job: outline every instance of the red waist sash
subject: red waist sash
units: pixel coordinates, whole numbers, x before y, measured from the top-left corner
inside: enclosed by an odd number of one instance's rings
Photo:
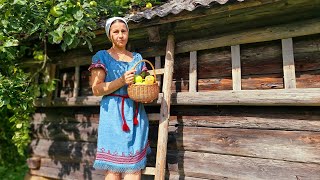
[[[123,124],[122,127],[123,131],[128,131],[130,130],[128,125],[127,124],[124,113],[124,102],[126,98],[130,98],[129,97],[128,95],[110,94],[107,96],[113,96],[120,97],[122,98],[121,111],[122,120]],[[139,108],[139,106],[138,102],[135,102],[135,111],[134,115],[133,122],[134,125],[138,125],[138,121],[137,116]]]

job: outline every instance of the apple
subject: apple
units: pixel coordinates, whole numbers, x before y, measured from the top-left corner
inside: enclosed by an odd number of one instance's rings
[[[59,7],[55,6],[50,9],[50,14],[55,17],[58,17],[62,15],[63,13],[60,9]]]
[[[90,3],[90,6],[95,7],[97,6],[97,2],[95,1],[90,1],[89,5]]]
[[[146,8],[150,9],[151,7],[152,9],[152,3],[148,2],[146,5]]]
[[[142,76],[138,75],[135,75],[134,78],[134,83],[139,83],[140,81],[140,84],[143,80]]]
[[[155,79],[154,76],[150,75],[149,75],[145,77],[145,80],[146,84],[150,84],[150,85],[154,84]]]

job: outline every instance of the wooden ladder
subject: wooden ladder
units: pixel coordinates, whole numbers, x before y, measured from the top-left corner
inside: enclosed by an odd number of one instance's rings
[[[156,180],[163,180],[165,177],[166,158],[167,152],[168,131],[169,119],[170,115],[171,95],[171,89],[173,73],[174,59],[174,48],[175,44],[173,35],[168,35],[166,51],[165,60],[165,65],[163,69],[156,69],[156,74],[164,74],[163,81],[162,96],[159,97],[161,104],[160,114],[159,118],[154,118],[155,115],[149,114],[149,120],[155,120],[155,119],[159,120],[158,143],[157,141],[156,167],[146,167],[142,172],[142,174],[149,175],[154,175]],[[161,58],[156,56],[155,68],[161,68]],[[153,75],[153,70],[149,72]]]

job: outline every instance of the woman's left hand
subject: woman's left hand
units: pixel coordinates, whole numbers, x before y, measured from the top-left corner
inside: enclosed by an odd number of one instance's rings
[[[130,71],[126,71],[123,76],[122,78],[124,79],[125,84],[129,85],[134,83],[134,77],[136,70],[128,70]]]

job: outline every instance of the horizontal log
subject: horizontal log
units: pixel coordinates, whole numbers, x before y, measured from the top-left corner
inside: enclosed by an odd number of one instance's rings
[[[313,19],[311,20],[306,20],[302,22],[296,22],[288,24],[272,26],[267,28],[260,28],[252,30],[248,30],[239,32],[233,32],[229,34],[225,34],[221,35],[221,34],[217,37],[207,37],[202,39],[192,40],[187,40],[183,42],[178,42],[176,45],[176,53],[182,53],[186,52],[195,51],[220,47],[252,43],[269,41],[283,39],[320,33],[320,23],[319,19]]]
[[[320,97],[320,92],[319,88],[300,88],[296,89],[292,89],[288,90],[283,89],[265,90],[245,90],[237,91],[227,90],[223,91],[201,92],[192,93],[186,92],[180,92],[172,94],[171,101],[171,105],[257,105],[280,106],[319,106],[320,102],[319,95]],[[47,104],[35,103],[37,107],[44,106],[54,106],[58,107],[69,106],[99,106],[101,97],[89,96],[88,97],[68,98],[56,98],[51,104],[45,103]],[[162,98],[162,93],[160,93],[158,99],[152,103],[146,105],[159,105]]]
[[[213,177],[216,179],[264,179],[292,179],[296,178],[317,179],[320,173],[320,164],[290,162],[286,161],[265,159],[255,158],[236,156],[216,154],[184,151],[179,152],[168,150],[168,174],[170,175],[191,177],[201,179],[205,178],[209,179]],[[60,161],[43,158],[41,168],[38,170],[31,170],[31,174],[34,175],[53,178],[80,179],[98,179],[103,178],[103,171],[99,170],[93,170],[91,162],[83,163],[73,163],[66,161]]]
[[[25,176],[24,179],[25,180],[53,180],[50,178],[43,177],[41,176],[31,175],[29,171]]]
[[[31,125],[32,133],[34,134],[32,134],[34,138],[43,139],[53,139],[58,141],[65,140],[77,141],[96,142],[97,140],[97,136],[98,124],[94,123],[72,123],[65,122],[67,123],[51,123],[33,124]]]
[[[268,114],[265,114],[264,116],[256,114],[252,116],[248,115],[239,114],[234,116],[230,115],[210,116],[172,116],[170,119],[170,126],[189,126],[198,127],[231,128],[258,129],[284,130],[305,131],[311,131],[320,132],[320,121],[308,120],[309,119],[304,120],[297,118],[293,117],[291,118],[287,116],[279,117],[268,117]]]
[[[205,152],[217,154],[223,154],[258,158],[282,160],[299,162],[316,163],[320,164],[320,154],[318,153],[320,149],[320,132],[292,131],[267,130],[255,129],[220,128],[188,127],[183,127],[170,127],[170,133],[168,147],[174,150],[178,149],[180,150]]]
[[[39,124],[48,125],[57,123],[62,124],[75,123],[80,123],[75,125],[83,127],[89,127],[93,125],[94,126],[99,123],[99,111],[96,107],[92,107],[92,109],[81,110],[82,109],[81,107],[79,112],[77,111],[73,111],[74,109],[78,109],[77,107],[75,108],[71,108],[68,110],[56,108],[52,109],[47,109],[43,112],[38,112],[34,113],[32,119],[34,124]],[[147,114],[149,121],[159,121],[160,115],[159,113],[147,113]],[[59,113],[56,112],[58,111]]]
[[[45,158],[41,158],[42,165],[41,169],[37,170],[31,170],[31,174],[33,174],[29,180],[47,180],[47,178],[64,179],[78,179],[80,176],[80,179],[104,179],[103,175],[106,173],[102,170],[95,170],[92,166],[92,162],[80,163],[73,163],[66,161],[57,161],[53,159]],[[142,172],[142,179],[146,180],[149,179],[153,179],[153,177],[152,176],[148,177],[143,175],[150,175],[154,174],[154,168],[152,167],[146,167]],[[175,179],[182,178],[189,180],[201,180],[197,178],[187,177],[181,176],[177,174],[173,174],[176,172],[171,172],[173,173],[167,173],[167,177],[171,179]]]
[[[38,169],[40,166],[40,157],[31,157],[27,159],[27,164],[29,169]]]
[[[34,156],[49,158],[59,161],[67,160],[70,162],[93,162],[95,155],[96,147],[96,143],[83,142],[69,141],[55,141],[43,139],[37,139],[32,141],[30,145],[31,149],[31,154],[35,155]]]
[[[31,141],[30,147],[32,156],[35,156],[43,158],[48,158],[52,159],[56,161],[66,161],[70,163],[79,163],[88,162],[93,163],[96,154],[97,142],[90,142],[68,141],[57,141],[45,139],[35,139]],[[151,147],[151,153],[147,157],[147,166],[155,167],[155,157],[156,149]],[[41,161],[41,167],[43,164]]]
[[[178,172],[182,175],[194,177],[211,179],[211,177],[216,177],[216,179],[280,179],[286,180],[299,179],[317,179],[320,175],[320,165],[312,163],[301,163],[277,160],[265,159],[246,157],[226,155],[216,154],[185,151],[178,152],[168,151],[168,170]]]
[[[37,170],[30,170],[30,174],[34,175],[39,176],[56,179],[93,179],[97,180],[101,179],[101,180],[105,179],[105,172],[100,170],[94,170],[92,166],[92,164],[84,163],[74,163],[59,161],[42,159],[42,163],[45,163]],[[50,162],[44,162],[46,161],[52,161]]]
[[[309,89],[298,89],[286,90],[282,89],[270,90],[252,90],[230,91],[201,92],[193,93],[189,93],[183,92],[177,93],[172,95],[172,104],[185,105],[265,105],[274,106],[285,105],[300,106],[304,105],[309,106],[320,106],[320,100],[319,98],[320,92],[318,88],[311,88]]]
[[[54,123],[50,124],[32,124],[31,131],[32,129],[32,134],[33,138],[37,139],[41,139],[59,141],[86,142],[91,142],[96,143],[97,141],[98,128],[98,124],[75,123]],[[148,138],[150,143],[151,148],[152,147],[156,147],[157,141],[158,129],[158,125],[149,124],[149,136]]]

